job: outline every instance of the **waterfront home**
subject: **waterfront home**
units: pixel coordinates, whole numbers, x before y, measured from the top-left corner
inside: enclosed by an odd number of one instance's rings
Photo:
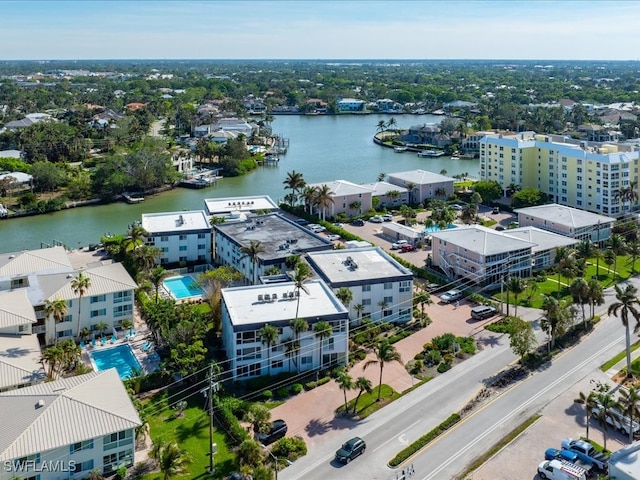
[[[312,280],[305,283],[304,288],[297,289],[292,282],[229,288],[222,289],[222,340],[228,361],[227,367],[234,380],[288,372],[302,372],[344,365],[348,358],[348,333],[349,329],[348,310],[322,280]],[[274,344],[265,346],[259,332],[266,324],[277,329],[278,335]],[[313,330],[318,322],[327,322],[331,327],[331,334],[321,339]],[[290,324],[293,319],[304,319],[308,327],[305,331],[296,333]]]
[[[411,270],[401,265],[379,247],[365,247],[308,253],[306,259],[315,271],[336,293],[339,288],[348,288],[354,296],[349,304],[349,317],[352,323],[359,323],[362,318],[370,318],[374,321],[381,321],[403,323],[411,320],[413,285],[413,275]],[[361,310],[357,309],[355,305],[361,305]]]
[[[329,188],[331,201],[325,206],[325,212],[326,217],[334,217],[339,213],[343,213],[349,216],[354,216],[363,214],[372,208],[373,190],[369,187],[360,185],[344,180],[336,180],[332,181],[312,184],[308,185],[317,188],[321,188],[325,185]],[[322,213],[322,207],[316,207],[318,213]]]
[[[135,464],[135,429],[143,424],[116,370],[110,369],[105,371],[92,373],[39,384],[0,393],[0,421],[4,426],[0,433],[0,461],[5,466],[0,471],[0,479],[49,480],[88,478],[94,470],[106,475],[114,472],[122,465],[129,467]]]
[[[454,190],[453,186],[455,179],[443,175],[419,169],[410,171],[392,173],[388,174],[388,179],[389,183],[405,188],[409,189],[409,203],[416,204],[421,203],[428,199],[438,198],[443,200],[452,195]]]
[[[212,239],[211,228],[208,217],[202,209],[192,211],[167,212],[143,214],[141,218],[141,225],[147,233],[145,243],[160,249],[161,253],[157,260],[160,265],[168,265],[184,263],[191,263],[206,264],[212,262]]]
[[[240,272],[244,277],[247,283],[256,284],[270,267],[276,267],[284,272],[286,259],[292,255],[321,250],[329,250],[333,248],[333,243],[324,236],[315,233],[278,214],[255,215],[244,221],[224,223],[214,225],[213,230],[215,250],[215,262],[220,265],[230,265]],[[262,251],[258,252],[254,259],[243,250],[259,243]]]
[[[254,214],[257,212],[275,212],[279,210],[279,206],[267,195],[252,195],[254,196],[231,197],[208,198],[204,200],[206,212],[210,216],[224,218],[225,222],[232,221],[241,221],[246,220],[248,215]]]
[[[361,112],[365,110],[365,101],[352,98],[344,98],[337,101],[337,108],[339,112]]]
[[[408,203],[409,192],[406,188],[384,181],[377,182],[364,184],[360,186],[370,189],[372,193],[372,202],[375,197],[379,200],[379,207],[394,208]]]
[[[585,240],[603,246],[610,237],[615,219],[613,218],[558,204],[549,204],[518,209],[514,210],[518,215],[518,222],[520,227],[532,226],[580,241]]]

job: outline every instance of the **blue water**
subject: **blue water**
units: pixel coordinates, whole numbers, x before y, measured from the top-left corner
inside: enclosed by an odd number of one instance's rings
[[[164,281],[163,283],[166,289],[170,291],[173,296],[177,299],[182,299],[197,296],[201,296],[203,293],[202,289],[198,286],[195,280],[190,276],[181,276],[177,277],[173,277]]]
[[[431,233],[436,232],[441,230],[439,226],[435,225],[429,227],[425,227],[424,232],[427,233]],[[447,229],[450,229],[457,228],[457,226],[453,224],[449,224],[448,226],[447,224]]]
[[[119,346],[108,348],[99,348],[89,353],[98,371],[103,371],[115,367],[121,379],[127,379],[131,377],[134,369],[140,370],[141,366],[132,351],[130,345],[119,345]]]

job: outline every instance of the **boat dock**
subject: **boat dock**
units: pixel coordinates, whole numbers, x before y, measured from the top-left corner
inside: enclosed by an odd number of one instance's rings
[[[139,203],[145,200],[145,199],[140,192],[125,192],[122,194],[122,198],[129,204],[134,204]]]
[[[198,169],[193,172],[185,176],[182,180],[178,182],[178,186],[187,188],[198,189],[205,188],[216,184],[218,180],[223,177],[216,174],[220,173],[220,169]]]

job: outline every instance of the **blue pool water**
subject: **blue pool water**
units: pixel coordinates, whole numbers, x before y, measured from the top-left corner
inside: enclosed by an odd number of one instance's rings
[[[431,233],[436,232],[441,230],[439,226],[435,225],[434,225],[430,227],[425,227],[424,232],[427,233]],[[457,226],[453,224],[449,224],[448,226],[447,224],[447,229],[450,229],[457,228]]]
[[[188,276],[183,276],[173,277],[163,281],[163,283],[166,289],[177,299],[182,299],[199,296],[202,296],[203,292],[193,277],[186,275]]]
[[[140,370],[141,366],[134,354],[129,345],[119,345],[114,347],[104,348],[97,347],[98,349],[91,351],[89,354],[97,370],[102,371],[115,367],[121,379],[126,379],[131,377],[134,368]]]

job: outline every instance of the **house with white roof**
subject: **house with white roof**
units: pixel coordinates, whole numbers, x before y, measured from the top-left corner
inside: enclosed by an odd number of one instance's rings
[[[519,227],[531,226],[559,234],[579,241],[586,240],[602,246],[611,236],[614,218],[558,204],[549,204],[513,210],[518,214]]]
[[[365,110],[365,102],[362,100],[351,98],[344,98],[337,101],[337,107],[338,111],[343,112],[356,112]]]
[[[214,225],[213,230],[215,250],[215,262],[220,265],[230,265],[240,272],[248,283],[255,284],[261,276],[265,275],[266,270],[274,266],[284,272],[286,259],[290,256],[307,252],[333,249],[333,243],[324,236],[319,235],[278,214],[270,214],[253,216],[244,221],[231,222]],[[249,247],[253,243],[259,242],[263,250],[258,254],[255,261],[249,256],[242,252],[243,247]]]
[[[409,199],[409,191],[405,188],[385,181],[373,182],[375,183],[362,184],[362,186],[371,190],[372,192],[372,201],[377,198],[380,206],[387,208],[394,208],[404,204],[407,204]]]
[[[259,212],[275,212],[279,210],[279,206],[267,195],[257,195],[253,196],[233,197],[208,198],[204,200],[206,211],[208,215],[224,218],[225,222],[242,220],[246,220],[247,216]]]
[[[141,218],[141,225],[147,233],[145,243],[161,250],[161,254],[157,261],[162,265],[185,263],[197,263],[201,264],[212,263],[212,241],[211,228],[208,217],[202,209],[193,211],[173,212],[166,212],[143,214]]]
[[[608,476],[617,480],[640,480],[640,441],[634,441],[634,442],[613,452],[612,453],[609,458],[608,467]]]
[[[555,252],[557,247],[572,247],[579,242],[578,240],[534,227],[520,227],[502,232],[505,235],[520,238],[526,241],[533,243],[532,250],[532,271],[538,271],[555,264]]]
[[[321,188],[325,185],[329,188],[332,202],[327,203],[325,213],[326,217],[333,217],[339,213],[343,213],[349,216],[354,216],[363,214],[372,208],[372,199],[373,197],[371,188],[344,180],[335,180],[333,181],[313,184],[309,184],[310,187]]]
[[[19,150],[12,149],[10,150],[0,150],[0,158],[10,158],[21,159],[23,154],[23,152]]]
[[[453,186],[455,179],[443,175],[419,169],[415,170],[388,174],[388,179],[389,183],[405,188],[409,189],[409,203],[415,204],[422,203],[426,200],[436,198],[445,199],[453,194],[454,190]]]
[[[91,470],[97,470],[103,474],[114,473],[120,465],[131,466],[135,464],[135,429],[142,424],[139,416],[115,369],[92,373],[39,384],[0,393],[0,423],[4,426],[0,431],[0,461],[4,467],[0,471],[0,480],[19,479],[50,480],[88,478]]]
[[[363,318],[369,318],[374,321],[383,321],[401,323],[410,321],[412,316],[413,276],[412,271],[401,265],[379,247],[366,247],[307,253],[306,259],[320,278],[329,285],[334,292],[341,288],[348,288],[352,293],[353,298],[349,305],[349,319],[357,324]],[[353,308],[360,304],[362,308]]]
[[[324,282],[320,280],[311,280],[298,290],[292,282],[230,288],[222,289],[222,339],[229,363],[228,368],[234,380],[281,373],[310,371],[345,364],[348,359],[348,311]],[[264,346],[259,332],[267,324],[278,329],[278,338],[272,347]],[[331,335],[322,339],[314,333],[314,326],[320,322],[328,322],[331,327]],[[289,323],[296,318],[305,320],[309,326],[306,331],[296,334]]]

